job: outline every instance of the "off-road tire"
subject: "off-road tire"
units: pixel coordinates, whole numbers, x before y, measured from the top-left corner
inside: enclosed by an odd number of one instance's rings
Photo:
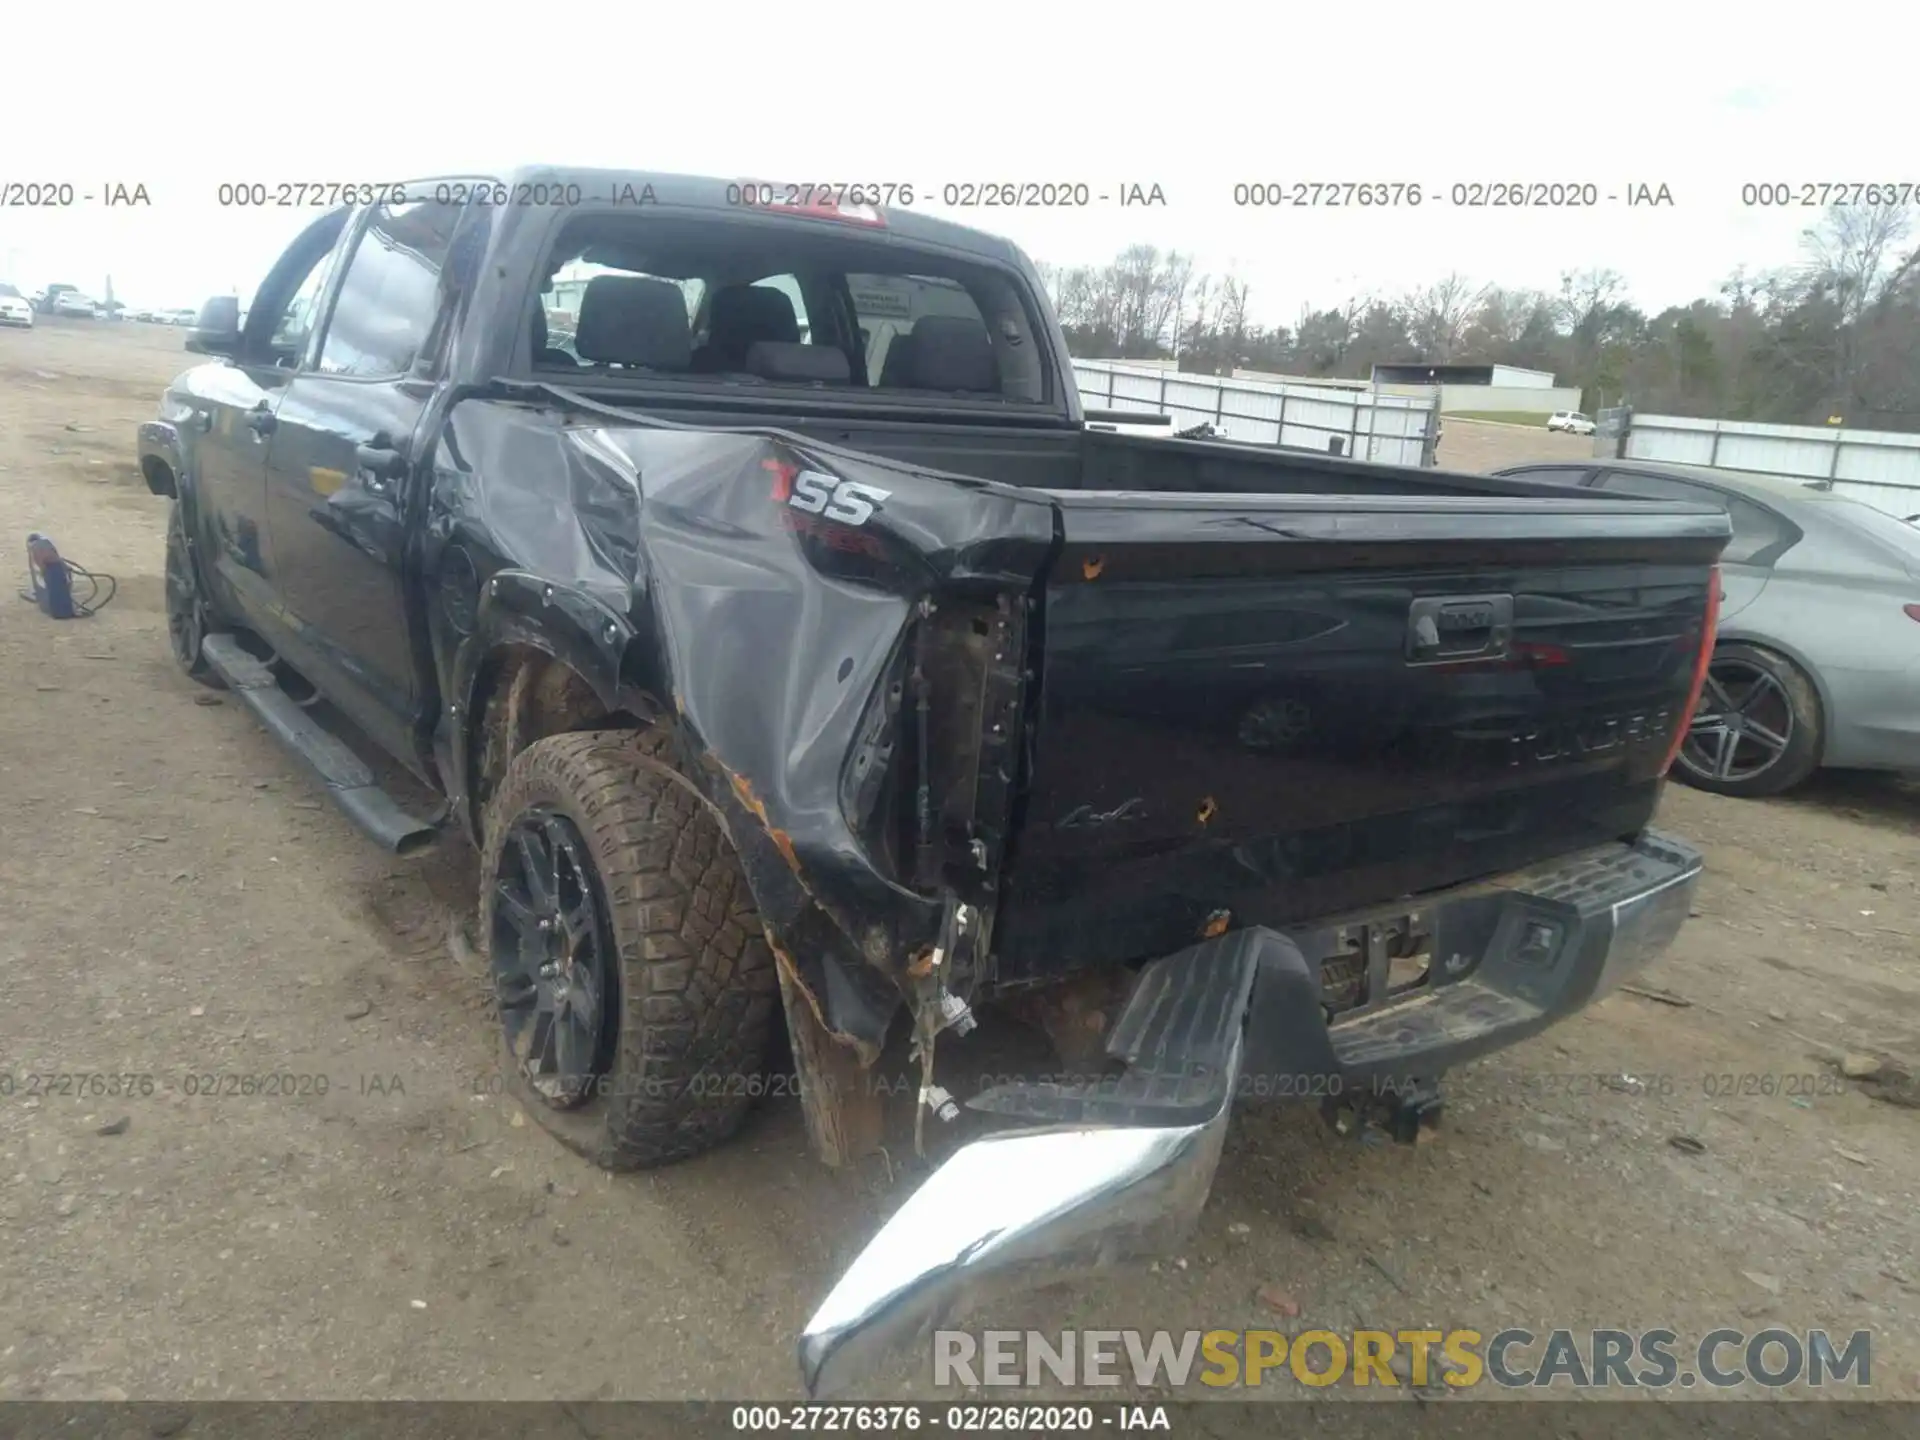
[[[1748,777],[1717,778],[1688,764],[1688,746],[1673,766],[1672,776],[1697,789],[1737,798],[1762,798],[1781,794],[1801,784],[1819,767],[1823,746],[1823,714],[1818,692],[1808,676],[1783,655],[1759,646],[1730,641],[1716,648],[1711,664],[1729,662],[1765,673],[1779,688],[1791,713],[1791,730],[1786,747],[1769,767]]]
[[[515,756],[487,806],[483,824],[479,929],[492,968],[494,887],[503,847],[516,819],[537,805],[565,816],[583,837],[611,934],[614,1024],[610,1061],[584,1098],[564,1108],[533,1088],[501,1033],[507,1088],[562,1143],[604,1169],[623,1170],[657,1166],[701,1154],[733,1136],[751,1107],[780,1000],[774,962],[740,864],[715,812],[692,784],[663,760],[663,730],[572,732],[539,740]]]
[[[201,643],[214,625],[211,609],[199,586],[187,543],[183,507],[177,498],[171,503],[165,543],[164,604],[170,650],[177,665],[193,680],[212,689],[225,689],[224,682],[201,652]]]

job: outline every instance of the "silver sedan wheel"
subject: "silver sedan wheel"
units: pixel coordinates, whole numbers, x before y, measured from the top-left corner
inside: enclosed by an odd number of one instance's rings
[[[1745,781],[1759,777],[1778,763],[1793,741],[1795,722],[1791,700],[1777,679],[1763,668],[1740,658],[1726,657],[1711,662],[1699,705],[1678,758],[1680,764],[1699,778],[1726,781]]]

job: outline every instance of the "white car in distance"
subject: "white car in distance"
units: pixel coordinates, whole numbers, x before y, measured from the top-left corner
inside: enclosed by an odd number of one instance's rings
[[[32,304],[11,285],[0,283],[0,326],[23,328],[32,328],[34,323]]]
[[[1548,419],[1546,427],[1549,431],[1557,431],[1579,435],[1591,435],[1595,433],[1595,424],[1592,419],[1579,412],[1555,412]]]

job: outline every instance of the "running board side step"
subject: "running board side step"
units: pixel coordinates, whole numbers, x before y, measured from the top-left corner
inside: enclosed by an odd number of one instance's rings
[[[346,743],[328,731],[279,686],[269,667],[241,648],[232,634],[214,633],[203,637],[202,656],[275,739],[299,756],[322,783],[331,799],[363,833],[394,855],[412,855],[438,839],[439,826],[404,811],[376,781],[370,768]]]

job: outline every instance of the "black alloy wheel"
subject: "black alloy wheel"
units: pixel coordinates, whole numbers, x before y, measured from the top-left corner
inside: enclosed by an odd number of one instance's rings
[[[177,500],[171,509],[166,538],[164,576],[164,602],[170,649],[177,664],[192,679],[215,688],[221,687],[218,677],[202,655],[202,644],[209,629],[207,604],[201,594],[189,553],[183,512]]]
[[[597,1078],[607,1073],[617,1033],[618,985],[611,926],[586,843],[573,821],[549,806],[534,806],[514,820],[492,876],[490,953],[493,983],[508,1047],[532,1089],[552,1106],[570,1109],[589,1097]]]

